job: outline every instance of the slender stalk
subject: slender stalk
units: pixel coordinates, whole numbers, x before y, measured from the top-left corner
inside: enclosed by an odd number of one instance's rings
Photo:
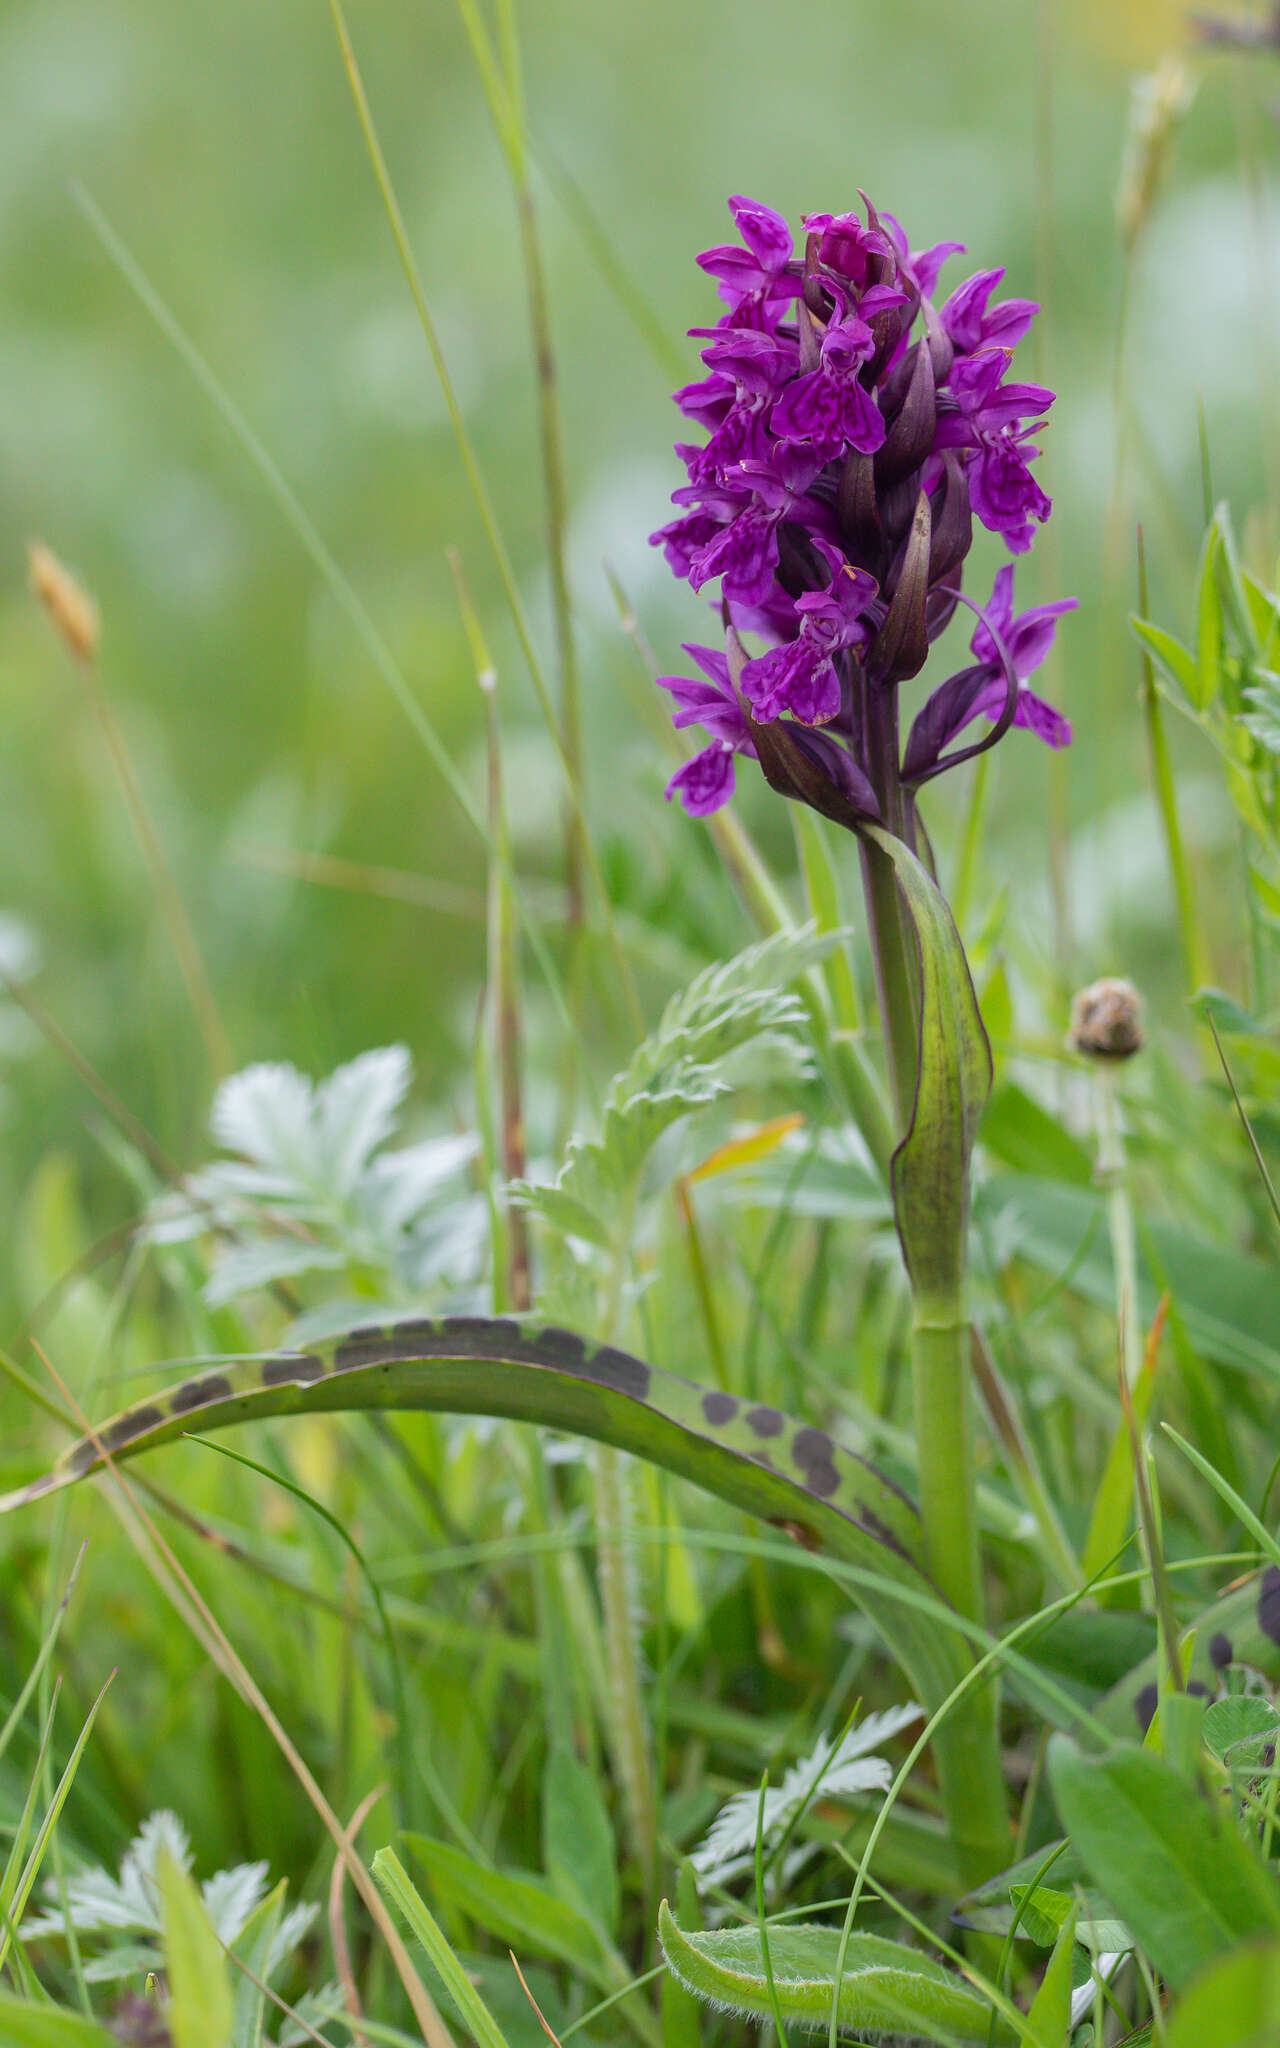
[[[1141,698],[1151,762],[1152,778],[1160,814],[1175,900],[1184,964],[1191,993],[1212,982],[1212,969],[1202,925],[1197,913],[1193,881],[1181,829],[1173,771],[1152,660],[1144,644],[1141,653]],[[1143,532],[1140,524],[1137,532],[1139,607],[1142,618],[1150,616]],[[1207,472],[1207,448],[1202,444],[1202,455]]]
[[[1116,1291],[1117,1324],[1126,1386],[1131,1391],[1136,1385],[1142,1367],[1143,1351],[1138,1305],[1136,1239],[1117,1098],[1117,1072],[1115,1066],[1099,1061],[1095,1078],[1095,1100],[1098,1140],[1096,1179],[1105,1188]]]
[[[920,1506],[926,1564],[939,1591],[965,1619],[981,1624],[985,1616],[977,1516],[970,1377],[971,1336],[961,1242],[956,1247],[955,1280],[946,1287],[913,1285],[912,1363]],[[975,1884],[1008,1861],[1009,1839],[998,1735],[998,1689],[993,1682],[974,1690],[937,1731],[936,1747],[947,1822],[963,1881]],[[879,844],[864,834],[860,840],[865,896],[899,1140],[906,1139],[914,1121],[921,1045],[919,954],[892,860]],[[869,760],[883,819],[890,833],[907,838],[911,820],[899,777],[896,691],[863,683],[863,713]],[[904,1208],[897,1203],[900,1228],[909,1229]]]
[[[886,1061],[899,1141],[909,1129],[913,1113],[918,1055],[918,979],[915,949],[891,858],[870,839],[860,838],[864,894],[884,1036]],[[896,691],[864,684],[864,731],[884,823],[891,832],[903,837],[905,806],[899,775]]]

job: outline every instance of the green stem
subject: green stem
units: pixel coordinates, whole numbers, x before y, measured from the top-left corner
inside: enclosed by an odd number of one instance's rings
[[[970,1323],[965,1299],[963,1223],[955,1249],[953,1281],[923,1288],[913,1279],[913,1378],[920,1500],[926,1566],[940,1592],[961,1616],[980,1624],[985,1620],[977,1515],[970,1384]],[[891,1087],[900,1142],[909,1136],[915,1115],[923,1030],[921,964],[914,927],[889,853],[867,833],[860,836],[864,886]],[[970,1693],[938,1728],[935,1745],[947,1822],[963,1881],[976,1884],[1008,1861],[1009,1835],[998,1736],[997,1687],[990,1682]],[[899,780],[896,692],[864,685],[863,708],[868,751],[884,824],[889,832],[911,843],[912,809]],[[895,1207],[903,1231],[912,1227],[895,1188]],[[914,1262],[904,1239],[909,1273]]]
[[[961,1301],[946,1315],[936,1305],[917,1300],[913,1331],[913,1380],[919,1467],[919,1489],[927,1566],[939,1590],[964,1617],[982,1622],[984,1604],[975,1501],[975,1481],[969,1371],[970,1323]],[[1009,1861],[1010,1843],[999,1747],[996,1686],[989,1683],[969,1694],[936,1732],[935,1743],[948,1827],[963,1882],[978,1883]]]
[[[899,1140],[909,1128],[913,1110],[918,1052],[917,1037],[917,977],[912,948],[892,860],[878,846],[863,837],[860,842],[864,889],[880,1009],[884,1032],[885,1054]]]

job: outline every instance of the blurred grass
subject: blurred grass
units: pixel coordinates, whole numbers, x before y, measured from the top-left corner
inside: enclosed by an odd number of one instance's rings
[[[478,788],[482,726],[442,551],[460,545],[505,678],[518,857],[527,871],[554,865],[559,790],[360,145],[329,23],[318,7],[45,3],[0,14],[4,418],[0,422],[0,676],[8,718],[0,769],[0,846],[7,906],[26,917],[43,947],[42,995],[88,1055],[182,1158],[199,1142],[207,1083],[150,887],[75,680],[24,591],[22,543],[39,533],[80,571],[104,610],[104,675],[199,931],[237,1058],[289,1054],[321,1068],[365,1044],[406,1035],[437,1101],[469,1036],[480,922],[283,876],[254,857],[297,848],[480,888],[480,851],[258,479],[88,234],[67,193],[74,176],[98,199],[263,437],[367,603],[460,764]],[[1143,796],[1135,665],[1118,623],[1133,591],[1127,562],[1106,587],[1116,616],[1099,616],[1097,546],[1111,482],[1109,378],[1119,261],[1112,215],[1132,66],[1185,41],[1173,6],[1037,10],[996,0],[957,13],[920,0],[894,11],[821,0],[800,33],[768,0],[687,10],[667,0],[610,11],[554,0],[524,19],[531,130],[586,194],[622,265],[676,343],[709,304],[692,252],[724,231],[724,192],[753,190],[787,210],[848,202],[862,183],[923,241],[961,231],[975,263],[1006,260],[1012,289],[1035,291],[1039,232],[1052,286],[1040,369],[1061,392],[1045,463],[1058,503],[1052,547],[1028,575],[1083,594],[1055,679],[1080,736],[1068,772],[1072,827],[1116,840],[1079,937],[1087,958],[1160,969],[1142,898],[1164,893]],[[541,212],[566,410],[572,583],[580,624],[589,749],[604,849],[627,906],[645,914],[705,852],[698,828],[656,809],[662,767],[639,722],[600,557],[611,556],[665,665],[698,613],[644,544],[676,478],[666,383],[549,190]],[[365,4],[350,22],[443,338],[544,650],[550,647],[532,380],[515,219],[477,80],[451,7]],[[1258,375],[1247,305],[1250,232],[1237,163],[1236,100],[1266,101],[1262,67],[1218,59],[1182,135],[1137,281],[1130,343],[1139,436],[1151,444],[1130,489],[1165,577],[1176,575],[1196,525],[1194,392],[1205,388],[1217,488],[1244,508],[1259,496]],[[49,1142],[63,1142],[97,1180],[82,1094],[48,1050],[26,1059],[6,1105],[5,1193],[17,1201]],[[1026,746],[1001,754],[990,811],[998,854],[1023,876],[1017,917],[1044,918],[1039,830],[1048,765]],[[1051,104],[1050,187],[1037,187],[1037,125]]]

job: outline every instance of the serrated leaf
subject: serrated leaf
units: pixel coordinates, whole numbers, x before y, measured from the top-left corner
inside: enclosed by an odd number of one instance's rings
[[[373,1153],[390,1138],[413,1075],[409,1051],[403,1044],[370,1050],[335,1070],[314,1091],[314,1117],[319,1151],[337,1193],[344,1196],[352,1189]]]
[[[611,1937],[616,1935],[620,1905],[615,1841],[596,1778],[568,1749],[558,1744],[548,1755],[543,1782],[543,1826],[545,1867],[561,1897]]]
[[[1088,1757],[1060,1734],[1049,1743],[1050,1777],[1059,1812],[1086,1869],[1153,1964],[1177,1990],[1217,1956],[1242,1941],[1280,1935],[1280,1891],[1271,1872],[1239,1836],[1224,1805],[1211,1806],[1150,1751],[1130,1746],[1101,1757]]]
[[[900,2031],[986,2042],[992,2015],[991,2007],[932,1958],[892,1941],[855,1931],[848,1941],[838,1993],[839,2022],[843,2029]],[[706,1932],[682,1932],[664,1901],[660,1909],[659,1934],[667,1964],[687,1989],[717,2009],[752,2019],[772,2016],[759,1927],[735,1927]],[[829,2025],[841,1935],[836,1927],[784,1925],[768,1929],[769,1960],[782,2019],[803,2031],[825,2033]],[[998,2023],[994,2039],[1009,2041],[1009,2030]]]
[[[169,1998],[165,2015],[175,2048],[226,2048],[233,2020],[233,2001],[225,1955],[209,1914],[192,1877],[163,1849],[157,1859],[156,1874],[160,1893]]]
[[[921,1709],[913,1703],[876,1712],[835,1735],[821,1737],[810,1752],[788,1768],[777,1785],[766,1789],[763,1800],[763,1840],[766,1848],[774,1846],[808,1803],[818,1798],[833,1798],[889,1789],[892,1773],[887,1759],[873,1753],[879,1745],[922,1718]],[[703,1841],[691,1852],[690,1860],[700,1879],[724,1885],[750,1864],[761,1825],[762,1802],[758,1788],[734,1794],[715,1817]]]
[[[571,1140],[563,1166],[552,1184],[520,1183],[514,1191],[521,1203],[541,1213],[552,1226],[608,1246],[638,1189],[642,1173],[659,1139],[680,1119],[728,1092],[736,1077],[727,1066],[732,1056],[752,1046],[791,1055],[806,1012],[791,985],[829,952],[842,933],[819,933],[810,926],[780,933],[703,972],[669,1002],[660,1023],[610,1085],[605,1097],[598,1138]],[[584,1216],[596,1219],[591,1229],[583,1227]]]

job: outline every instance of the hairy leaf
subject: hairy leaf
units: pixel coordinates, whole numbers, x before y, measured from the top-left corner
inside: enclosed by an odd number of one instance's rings
[[[879,1936],[855,1932],[849,1940],[839,1987],[838,2010],[843,2029],[904,2031],[925,2036],[987,2041],[992,2007],[931,1957]],[[745,1926],[706,1932],[682,1932],[664,1901],[660,1911],[659,1932],[667,1964],[689,1990],[719,2010],[741,2017],[768,2018],[772,2010],[759,1927]],[[831,1926],[786,1924],[768,1929],[768,1951],[775,1991],[783,2020],[806,2032],[826,2032],[829,2026],[841,1932]],[[997,2026],[996,2040],[1009,2040],[1009,2030]]]

